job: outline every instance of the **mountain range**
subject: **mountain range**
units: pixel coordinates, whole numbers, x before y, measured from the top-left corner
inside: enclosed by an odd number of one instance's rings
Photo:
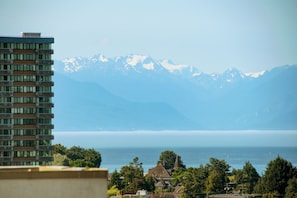
[[[196,67],[184,64],[176,64],[169,60],[154,60],[151,56],[133,55],[109,58],[99,54],[90,58],[78,57],[55,61],[54,68],[55,74],[53,78],[55,84],[53,90],[55,94],[54,101],[55,105],[54,110],[55,116],[54,120],[55,130],[196,130],[272,130],[297,129],[297,65],[288,65],[276,67],[270,70],[253,73],[244,73],[234,68],[229,69],[222,73],[214,73],[210,74],[200,71]]]

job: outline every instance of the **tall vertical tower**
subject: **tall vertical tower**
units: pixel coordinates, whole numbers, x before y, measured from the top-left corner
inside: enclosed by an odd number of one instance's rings
[[[52,68],[53,62],[50,56],[54,53],[50,46],[54,43],[54,38],[42,37],[40,33],[22,33],[22,37],[0,37],[0,166],[25,165],[46,165],[51,163],[52,159],[52,146],[51,142],[53,139],[52,131],[53,127],[52,121],[53,115],[52,110],[53,106],[52,99],[53,95],[52,88],[54,84],[52,80],[53,72]]]

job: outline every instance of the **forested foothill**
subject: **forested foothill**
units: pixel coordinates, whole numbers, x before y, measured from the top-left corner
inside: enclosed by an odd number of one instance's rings
[[[65,166],[80,167],[100,167],[101,161],[101,153],[93,149],[87,149],[77,146],[73,146],[69,149],[64,146],[60,144],[56,144],[55,143],[53,152],[54,158],[53,165]]]
[[[241,195],[250,195],[255,197],[272,198],[276,197],[285,198],[297,198],[297,168],[290,162],[280,156],[276,156],[276,158],[268,163],[263,175],[259,175],[251,162],[246,161],[241,169],[234,169],[230,170],[231,166],[223,159],[219,159],[211,157],[208,163],[202,164],[198,167],[186,167],[180,156],[173,151],[165,150],[160,155],[155,167],[152,167],[145,173],[139,158],[135,157],[129,164],[122,166],[120,170],[115,170],[110,174],[108,184],[108,196],[110,197],[127,194],[136,194],[137,191],[144,190],[149,194],[149,197],[168,197],[191,198],[211,196],[216,194]],[[59,165],[79,167],[100,167],[101,161],[101,153],[93,149],[86,149],[78,146],[74,146],[69,149],[59,143],[54,146],[54,160],[53,165]]]
[[[275,197],[292,198],[297,197],[297,169],[288,161],[279,156],[267,164],[264,174],[261,177],[250,162],[246,161],[241,169],[234,169],[230,170],[230,165],[223,159],[210,158],[208,163],[204,165],[202,164],[198,167],[192,167],[186,168],[180,157],[172,151],[163,151],[154,168],[153,167],[146,173],[143,172],[142,164],[136,156],[128,165],[122,167],[119,171],[115,170],[111,175],[109,179],[108,192],[109,197],[127,193],[131,194],[143,189],[147,191],[150,197],[170,197],[193,198],[210,196],[216,194],[225,194],[237,196],[244,195],[255,197],[271,198]]]

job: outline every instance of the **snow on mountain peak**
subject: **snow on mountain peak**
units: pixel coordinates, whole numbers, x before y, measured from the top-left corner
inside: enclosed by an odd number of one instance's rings
[[[105,63],[109,61],[108,58],[107,58],[103,55],[101,54],[100,54],[93,56],[91,59],[91,60],[93,63],[98,62],[100,62]]]
[[[263,75],[266,71],[264,69],[263,71],[257,72],[250,72],[244,74],[249,77],[257,78]]]
[[[79,57],[77,58],[70,58],[62,60],[62,61],[64,64],[64,71],[69,72],[75,72],[80,70],[80,68],[81,70],[83,66],[79,64],[79,60],[77,60],[82,58]]]
[[[131,56],[126,59],[126,63],[131,66],[134,67],[139,63],[143,63],[144,61],[147,57],[148,56],[138,55],[133,55]]]
[[[179,71],[189,66],[182,64],[176,65],[170,62],[170,61],[166,59],[162,61],[161,62],[160,64],[166,69],[170,72]]]

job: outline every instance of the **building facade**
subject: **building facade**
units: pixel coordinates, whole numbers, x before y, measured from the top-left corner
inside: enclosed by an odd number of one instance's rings
[[[12,166],[10,167],[0,167],[0,187],[1,197],[10,198],[8,197],[16,198],[14,197],[30,198],[34,197],[51,198],[107,198],[107,192],[108,170],[100,168],[73,168],[65,167],[45,166],[35,167],[26,166],[16,167]]]
[[[0,166],[25,165],[46,165],[51,163],[52,159],[52,147],[51,142],[53,139],[52,131],[53,127],[52,120],[54,116],[52,112],[53,105],[52,100],[53,95],[52,88],[54,84],[52,80],[53,72],[52,68],[53,62],[51,57],[53,53],[51,46],[54,42],[54,38],[42,38],[40,33],[22,33],[22,37],[0,37]]]

